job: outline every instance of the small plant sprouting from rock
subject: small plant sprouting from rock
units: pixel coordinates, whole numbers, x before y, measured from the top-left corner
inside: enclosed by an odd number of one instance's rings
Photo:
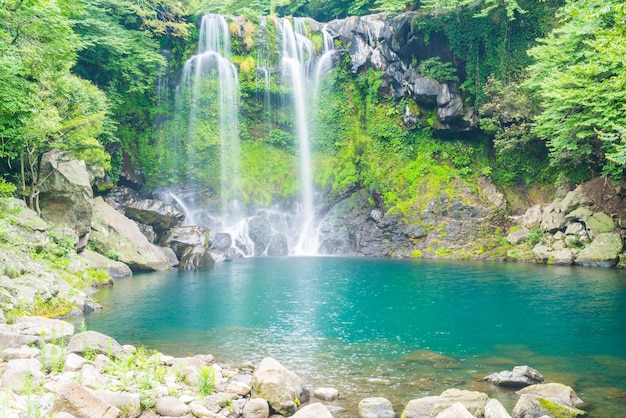
[[[215,389],[215,376],[213,368],[209,366],[203,366],[199,371],[198,377],[197,388],[199,394],[203,396],[207,396],[213,393]]]

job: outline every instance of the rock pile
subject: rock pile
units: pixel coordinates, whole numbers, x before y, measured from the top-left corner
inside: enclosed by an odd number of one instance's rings
[[[251,363],[245,363],[235,368],[218,366],[211,355],[198,355],[190,357],[171,357],[157,352],[118,343],[115,339],[94,331],[75,332],[74,326],[64,321],[37,317],[22,317],[13,324],[0,324],[0,380],[3,390],[0,396],[0,413],[3,417],[40,416],[54,416],[60,418],[126,417],[131,418],[181,417],[278,418],[282,416],[301,418],[332,418],[332,414],[324,403],[337,399],[339,394],[334,388],[320,388],[315,391],[316,402],[309,402],[309,390],[302,379],[273,358],[265,358],[256,369]],[[449,388],[440,395],[411,400],[402,411],[402,418],[459,417],[499,418],[511,417],[501,403],[480,392]],[[582,402],[570,387],[556,383],[530,385],[518,391],[520,398],[512,413],[512,417],[533,417],[552,416],[575,417],[584,416],[585,412],[576,408]],[[391,402],[385,397],[364,398],[358,405],[358,418],[393,418],[397,415]],[[530,378],[529,383],[543,380],[541,373],[522,365],[511,372],[500,372],[486,378],[494,383],[507,384],[503,377]]]

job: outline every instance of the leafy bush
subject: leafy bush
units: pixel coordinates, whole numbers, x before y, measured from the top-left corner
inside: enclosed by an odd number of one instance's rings
[[[1,177],[0,178],[0,197],[5,198],[10,196],[14,193],[16,189],[15,185],[11,183],[6,181],[7,180]]]
[[[420,74],[426,78],[442,82],[450,81],[455,82],[459,80],[456,74],[456,70],[450,62],[442,62],[440,57],[432,57],[420,62],[419,66]]]

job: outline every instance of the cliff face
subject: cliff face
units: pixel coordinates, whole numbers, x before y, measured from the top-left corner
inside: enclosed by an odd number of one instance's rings
[[[332,21],[326,26],[326,30],[343,46],[342,52],[350,57],[352,73],[364,72],[369,68],[383,72],[382,83],[379,90],[379,94],[398,100],[407,99],[414,101],[417,106],[407,106],[405,113],[405,125],[410,127],[413,120],[424,119],[432,113],[436,114],[438,123],[429,123],[433,128],[457,131],[470,130],[477,127],[477,119],[472,110],[465,107],[455,82],[447,82],[426,77],[420,73],[419,63],[431,58],[438,57],[442,63],[454,63],[454,57],[444,35],[437,32],[427,36],[419,29],[419,23],[425,18],[416,12],[408,12],[397,16],[391,17],[386,14],[379,14],[364,16],[355,16]],[[461,65],[457,64],[456,72],[461,75],[464,71]]]

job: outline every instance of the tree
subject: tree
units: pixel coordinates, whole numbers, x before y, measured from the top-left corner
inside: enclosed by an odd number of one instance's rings
[[[560,26],[528,52],[537,61],[530,68],[531,76],[527,84],[533,93],[540,97],[542,110],[535,120],[534,133],[547,142],[553,167],[565,173],[574,181],[581,181],[594,174],[610,173],[617,177],[623,177],[626,165],[624,132],[626,128],[626,83],[624,55],[626,48],[624,37],[624,4],[617,1],[586,0],[582,1],[569,1],[559,12]]]
[[[19,161],[20,190],[32,208],[38,208],[39,186],[42,180],[39,174],[41,156],[50,149],[61,149],[82,157],[88,157],[91,163],[106,166],[108,162],[102,147],[96,138],[102,133],[108,105],[105,96],[91,84],[71,74],[70,69],[75,61],[78,39],[71,27],[71,18],[76,9],[68,2],[57,0],[42,0],[20,1],[4,1],[0,9],[0,157],[7,159],[10,167],[15,161]]]
[[[488,14],[497,9],[505,9],[508,20],[514,20],[517,14],[525,14],[526,10],[521,7],[517,0],[479,0],[478,2],[475,0],[421,0],[422,8],[433,11],[447,13],[465,8],[477,8],[480,10],[475,13],[474,17],[484,17],[490,15]]]

